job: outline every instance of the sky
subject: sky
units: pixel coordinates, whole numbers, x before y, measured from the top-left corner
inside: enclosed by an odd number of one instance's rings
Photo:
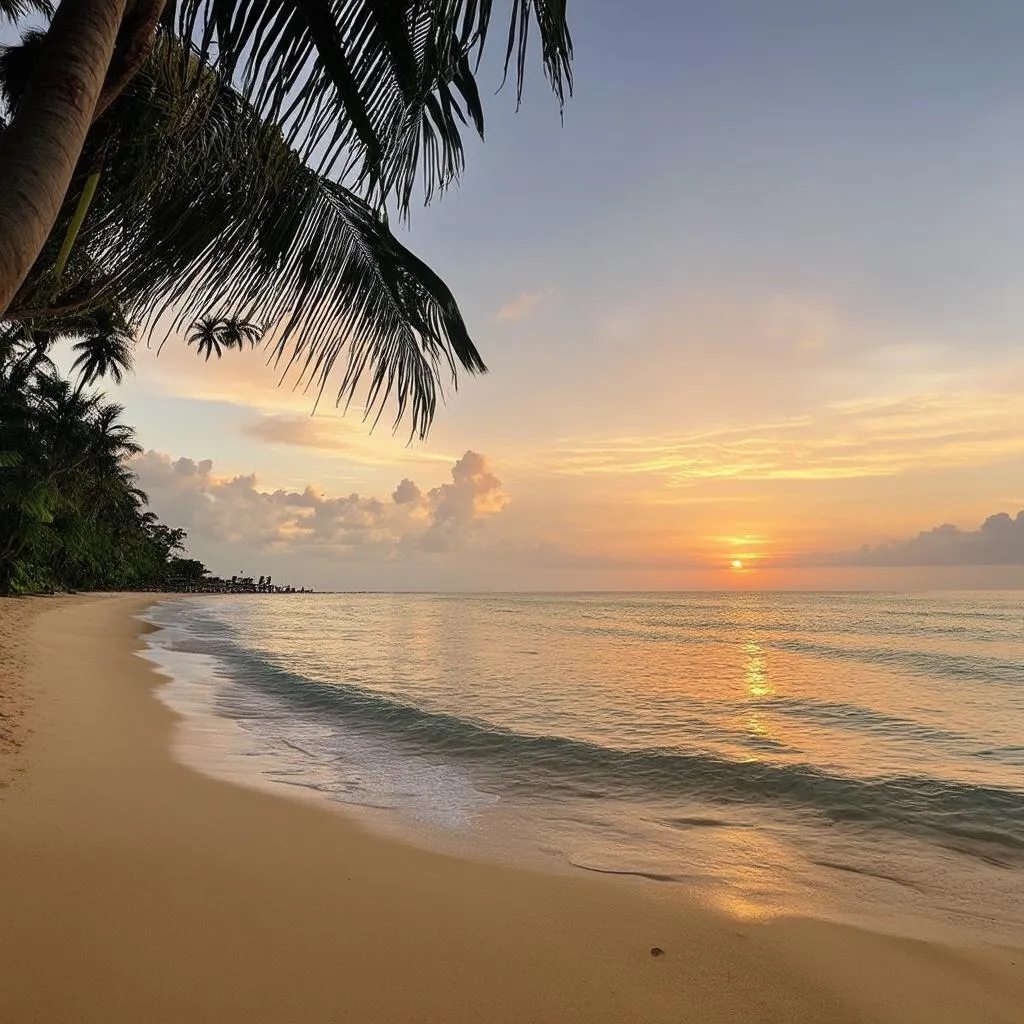
[[[441,274],[455,293],[490,372],[450,392],[425,443],[362,422],[283,387],[258,352],[205,363],[175,338],[160,353],[140,347],[136,374],[117,391],[147,451],[135,467],[158,515],[189,530],[189,551],[222,575],[241,573],[324,589],[416,590],[1024,587],[1024,231],[1024,6],[1016,0],[905,0],[901,2],[576,0],[568,5],[576,50],[575,94],[562,118],[534,62],[518,113],[513,92],[484,89],[488,141],[469,145],[462,185],[413,217],[403,240]]]

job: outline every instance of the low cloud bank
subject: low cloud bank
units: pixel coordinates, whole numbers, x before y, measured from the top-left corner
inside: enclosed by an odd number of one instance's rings
[[[977,530],[964,530],[954,525],[945,524],[920,533],[914,538],[902,541],[887,542],[874,547],[867,546],[837,558],[832,564],[875,566],[969,566],[1024,565],[1024,510],[1014,516],[1004,513],[989,516]]]
[[[166,521],[187,528],[191,538],[243,546],[255,552],[321,552],[338,558],[392,560],[418,552],[446,552],[466,548],[483,522],[504,509],[509,500],[485,456],[469,450],[451,468],[452,481],[424,491],[412,479],[401,480],[389,500],[357,494],[329,498],[310,485],[302,490],[261,490],[255,474],[217,477],[211,460],[176,459],[150,450],[136,460],[133,467],[157,514]]]

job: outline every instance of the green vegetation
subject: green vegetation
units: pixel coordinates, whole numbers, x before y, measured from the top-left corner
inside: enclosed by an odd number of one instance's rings
[[[146,496],[137,488],[127,460],[141,451],[130,428],[120,422],[121,407],[84,388],[102,362],[105,336],[94,334],[79,342],[80,375],[76,386],[59,376],[48,355],[54,336],[35,337],[23,331],[9,329],[0,334],[0,540],[0,592],[24,593],[59,589],[144,589],[162,586],[169,575],[203,575],[202,565],[179,557],[186,533],[162,524],[146,507]]]

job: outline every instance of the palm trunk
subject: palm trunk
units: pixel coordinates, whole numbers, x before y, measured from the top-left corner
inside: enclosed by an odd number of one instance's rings
[[[121,93],[127,84],[142,67],[155,41],[155,32],[166,5],[166,0],[136,0],[126,14],[122,24],[121,37],[93,115],[94,123]]]
[[[0,317],[6,310],[39,254],[57,218],[81,152],[102,89],[126,6],[126,0],[62,0],[47,34],[44,58],[31,80],[6,131],[0,137]]]

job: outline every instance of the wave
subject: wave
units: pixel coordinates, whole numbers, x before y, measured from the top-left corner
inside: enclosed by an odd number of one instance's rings
[[[861,865],[855,865],[824,859],[813,859],[811,863],[834,870],[889,881],[914,890],[920,892],[922,888],[913,881],[891,873],[872,870]]]
[[[888,735],[896,735],[924,742],[969,743],[971,738],[963,733],[938,728],[916,721],[845,702],[829,701],[805,696],[799,698],[774,695],[768,700],[738,702],[737,707],[750,711],[770,711],[837,727]],[[989,755],[998,759],[1000,750],[992,750]]]
[[[899,668],[949,680],[989,683],[994,682],[1020,686],[1023,678],[1020,663],[988,656],[976,655],[957,655],[933,651],[910,650],[888,647],[847,647],[796,639],[772,641],[770,646],[780,650],[810,654],[825,658],[854,661]]]
[[[832,774],[808,763],[784,764],[756,760],[731,760],[711,753],[673,748],[618,749],[569,737],[516,732],[482,720],[423,709],[403,700],[356,686],[319,682],[270,664],[254,652],[221,637],[212,643],[208,633],[203,645],[225,663],[237,685],[225,689],[217,700],[221,710],[237,720],[266,713],[251,698],[261,692],[295,712],[331,718],[351,729],[366,730],[410,751],[471,763],[482,773],[481,788],[537,796],[594,797],[698,797],[718,806],[759,803],[817,815],[833,822],[865,827],[883,827],[938,840],[963,853],[974,854],[994,863],[1006,863],[1007,857],[1024,862],[1024,792],[1007,788],[966,784],[916,775],[867,779]],[[837,717],[849,713],[845,706],[830,709]]]

